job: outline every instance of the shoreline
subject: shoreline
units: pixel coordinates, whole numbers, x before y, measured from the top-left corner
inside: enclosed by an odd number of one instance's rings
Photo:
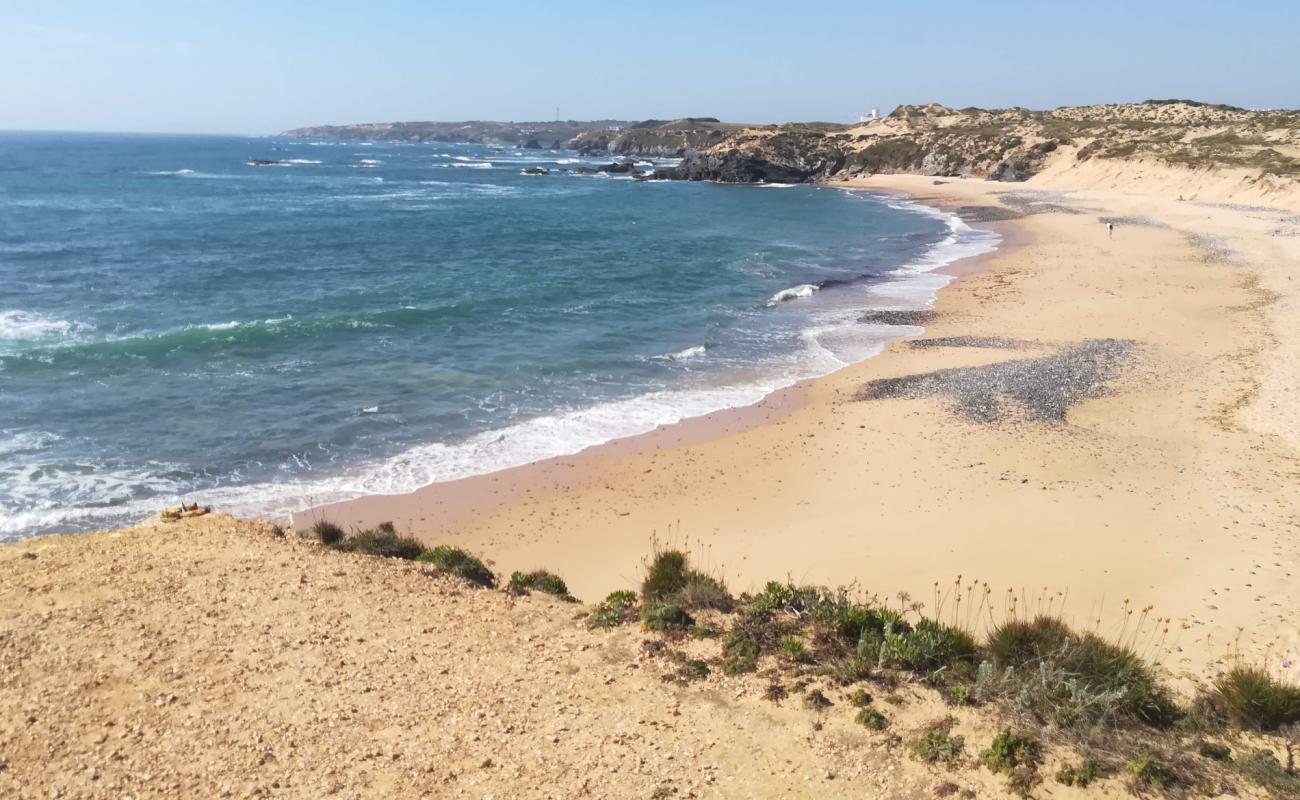
[[[950,207],[997,206],[1007,238],[979,271],[944,287],[924,336],[946,346],[918,347],[896,340],[876,356],[801,385],[738,416],[734,410],[543,462],[395,497],[370,497],[327,508],[334,522],[369,525],[388,520],[427,543],[451,543],[493,559],[498,571],[550,568],[562,573],[576,595],[590,600],[635,583],[643,558],[657,542],[690,547],[738,592],[777,576],[827,585],[855,585],[890,599],[900,592],[931,607],[935,591],[959,575],[1058,609],[1106,634],[1122,629],[1124,599],[1167,621],[1157,657],[1174,673],[1195,673],[1240,652],[1300,651],[1300,596],[1291,577],[1300,555],[1296,521],[1285,513],[1300,497],[1291,475],[1298,435],[1284,401],[1299,361],[1269,355],[1295,345],[1270,327],[1271,304],[1287,307],[1286,264],[1300,263],[1295,240],[1266,237],[1276,220],[1256,209],[1177,201],[1149,190],[1077,188],[1062,180],[1015,185],[909,176],[877,176],[837,185],[916,196],[919,202]],[[1058,422],[1009,417],[993,424],[971,419],[942,394],[861,401],[862,387],[876,382],[959,373],[989,380],[1020,360],[1040,371],[1080,366],[1058,355],[1088,341],[1133,343],[1095,393],[1071,399]],[[1101,218],[1125,219],[1108,241]],[[994,397],[998,413],[1017,405]]]
[[[903,333],[886,341],[878,352],[856,362],[847,363],[827,374],[804,378],[768,393],[755,402],[721,409],[659,425],[649,431],[618,437],[574,451],[515,466],[426,485],[407,492],[369,494],[355,498],[318,504],[290,514],[289,526],[302,532],[321,518],[360,529],[391,521],[402,530],[430,542],[434,536],[454,534],[456,528],[491,504],[505,502],[556,479],[556,473],[595,463],[603,458],[703,443],[764,425],[772,425],[804,404],[812,386],[839,372],[875,358],[904,341],[924,334]],[[899,200],[953,217],[976,230],[991,232],[999,238],[989,251],[958,259],[922,274],[946,275],[951,280],[937,290],[925,314],[935,315],[943,292],[965,277],[979,273],[1000,254],[1023,244],[1024,234],[1003,221],[978,222],[974,226],[945,204],[928,205],[916,201],[909,193],[863,190],[884,200]],[[441,516],[436,523],[428,519],[434,512]],[[826,188],[848,188],[827,184]]]

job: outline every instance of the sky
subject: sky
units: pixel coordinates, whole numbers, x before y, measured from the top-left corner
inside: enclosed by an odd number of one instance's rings
[[[1129,0],[1118,2],[862,0],[791,3],[778,0],[630,3],[589,0],[510,0],[449,2],[405,0],[223,0],[219,2],[120,0],[0,0],[0,129],[272,134],[297,126],[375,121],[487,119],[509,121],[553,119],[557,108],[565,119],[632,119],[713,116],[737,122],[850,121],[874,106],[886,113],[900,103],[1033,108],[1178,97],[1253,107],[1300,107],[1300,0]]]

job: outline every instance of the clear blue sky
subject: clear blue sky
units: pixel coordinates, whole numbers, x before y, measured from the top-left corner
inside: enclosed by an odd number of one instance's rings
[[[646,2],[533,0],[443,2],[407,0],[244,0],[149,2],[141,0],[0,0],[0,129],[271,133],[299,125],[394,120],[549,119],[558,105],[564,118],[665,118],[704,114],[738,121],[849,120],[873,105],[887,111],[903,101],[1033,108],[1178,96],[1247,106],[1300,107],[1300,0],[1065,2],[781,1]]]

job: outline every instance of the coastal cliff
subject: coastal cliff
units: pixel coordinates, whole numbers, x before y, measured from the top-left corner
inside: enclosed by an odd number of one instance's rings
[[[1257,111],[1185,101],[1148,101],[1144,103],[1060,108],[1044,112],[1018,108],[987,110],[972,108],[955,110],[937,104],[901,106],[885,118],[856,126],[796,125],[744,128],[710,147],[688,155],[679,168],[658,172],[657,177],[691,180],[719,180],[728,182],[807,181],[825,178],[904,173],[943,177],[973,177],[999,181],[1024,181],[1052,165],[1067,162],[1146,160],[1189,169],[1228,168],[1245,170],[1273,180],[1291,181],[1300,173],[1300,111]]]

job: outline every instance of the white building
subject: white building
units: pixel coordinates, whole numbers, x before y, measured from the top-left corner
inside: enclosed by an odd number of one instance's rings
[[[871,108],[868,114],[860,115],[858,119],[858,123],[866,123],[876,121],[880,118],[878,108]]]

